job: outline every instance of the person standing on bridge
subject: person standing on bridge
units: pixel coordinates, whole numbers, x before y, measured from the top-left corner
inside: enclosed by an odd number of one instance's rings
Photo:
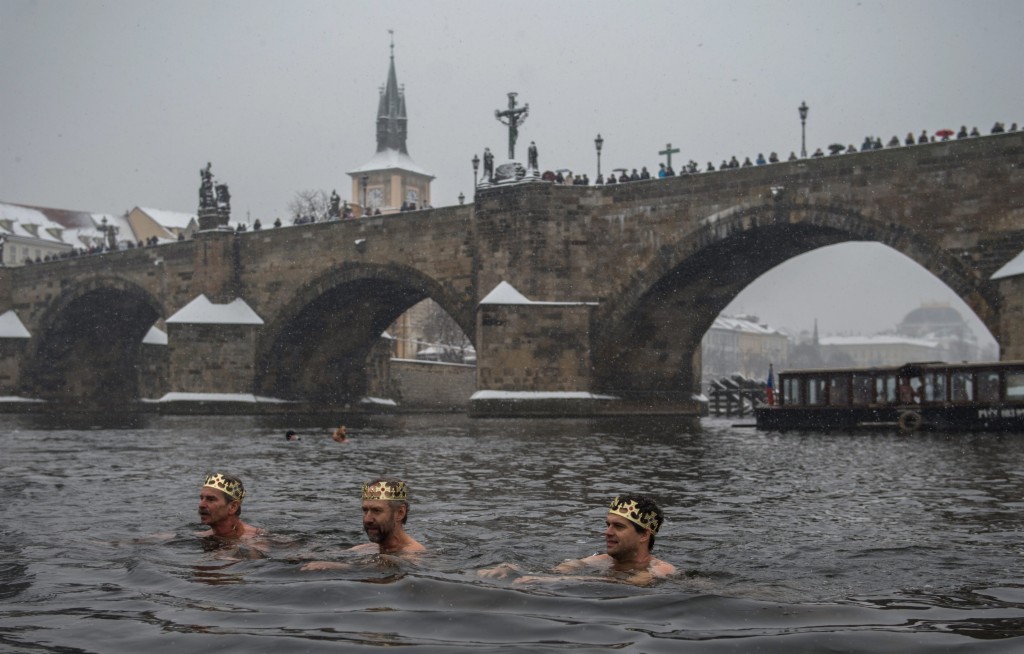
[[[371,542],[352,547],[349,551],[356,552],[376,551],[379,555],[404,555],[424,551],[425,547],[405,532],[404,527],[408,517],[409,505],[408,488],[404,481],[380,478],[362,486],[362,500],[363,528]],[[350,566],[344,562],[313,561],[302,566],[302,570],[344,569]]]
[[[524,583],[580,579],[620,581],[638,585],[647,585],[658,579],[674,575],[677,569],[671,564],[652,556],[656,534],[664,521],[664,515],[654,500],[647,495],[637,494],[617,495],[609,506],[606,518],[605,541],[606,553],[593,555],[582,559],[565,561],[554,568],[554,572],[569,574],[561,576],[525,576],[515,579],[513,583]],[[481,576],[493,578],[503,578],[520,571],[514,564],[503,564],[495,567],[478,571]],[[571,573],[590,572],[591,576],[582,576]]]

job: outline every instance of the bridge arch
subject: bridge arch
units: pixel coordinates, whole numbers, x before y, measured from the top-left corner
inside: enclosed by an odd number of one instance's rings
[[[323,404],[344,404],[365,395],[368,390],[367,360],[384,330],[408,309],[424,299],[432,299],[448,313],[471,340],[475,333],[474,304],[423,273],[407,266],[347,263],[335,267],[302,285],[267,321],[257,348],[256,363],[256,389],[259,394],[288,399],[301,399]]]
[[[23,392],[30,396],[65,402],[88,400],[93,406],[119,405],[139,397],[143,337],[158,320],[166,315],[166,308],[149,292],[129,280],[113,275],[102,275],[77,281],[63,289],[54,302],[47,307],[36,323],[22,379]]]
[[[840,205],[823,206],[793,203],[781,198],[738,206],[702,220],[697,229],[666,245],[650,265],[636,273],[625,290],[604,302],[593,324],[608,326],[594,333],[594,369],[597,388],[607,391],[648,391],[690,393],[699,388],[701,339],[716,317],[743,289],[767,271],[800,254],[826,246],[855,241],[879,242],[907,256],[944,282],[966,302],[998,339],[995,291],[948,251],[895,220],[876,220],[863,216],[857,209]]]

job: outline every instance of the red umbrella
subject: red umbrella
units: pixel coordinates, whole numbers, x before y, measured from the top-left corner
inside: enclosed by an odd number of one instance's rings
[[[953,134],[954,136],[954,131],[949,129],[942,129],[935,132],[935,136],[943,139],[944,140],[948,140]]]

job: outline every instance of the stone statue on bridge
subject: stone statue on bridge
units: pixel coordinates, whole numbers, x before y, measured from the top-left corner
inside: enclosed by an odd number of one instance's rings
[[[507,125],[509,129],[509,153],[508,157],[510,161],[515,159],[514,151],[518,135],[518,128],[525,120],[528,115],[529,106],[528,103],[521,107],[516,107],[516,92],[508,92],[508,107],[505,111],[495,110],[495,117],[503,124]]]
[[[209,161],[204,169],[200,169],[201,180],[201,184],[199,192],[199,209],[216,209],[216,202],[214,196],[213,182],[211,169],[212,165]]]
[[[489,183],[493,181],[494,167],[494,157],[489,148],[485,148],[483,158],[483,180]]]
[[[216,185],[216,206],[218,212],[226,224],[230,217],[230,192],[226,183],[223,183]]]
[[[341,218],[340,196],[337,194],[336,189],[332,191],[330,198],[330,203],[328,215],[331,220],[337,220]]]

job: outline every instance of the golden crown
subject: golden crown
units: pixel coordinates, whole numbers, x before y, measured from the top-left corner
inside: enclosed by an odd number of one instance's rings
[[[621,500],[617,495],[612,501],[609,508],[609,512],[620,516],[645,529],[649,529],[656,534],[660,526],[656,511],[644,512],[640,510],[635,500]]]
[[[405,483],[400,481],[394,481],[380,480],[371,484],[363,484],[362,489],[362,500],[388,500],[407,501],[408,497],[408,492]]]
[[[233,499],[240,501],[244,498],[245,492],[242,483],[238,480],[230,480],[220,473],[216,473],[207,477],[203,486],[213,488],[223,492]]]

